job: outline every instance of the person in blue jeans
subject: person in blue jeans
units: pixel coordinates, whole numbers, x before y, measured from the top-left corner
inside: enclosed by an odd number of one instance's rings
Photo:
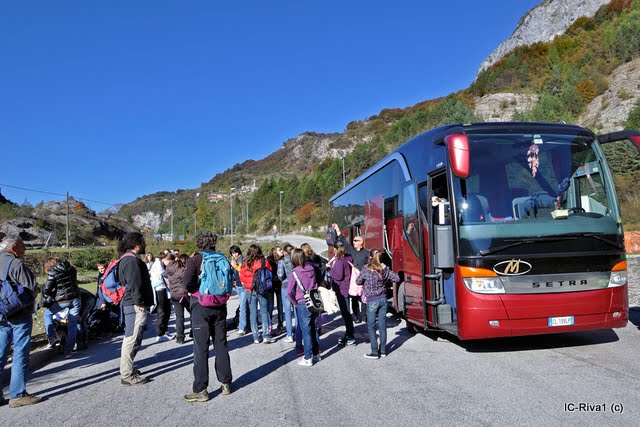
[[[296,308],[297,318],[296,324],[299,329],[303,344],[304,356],[298,364],[302,366],[311,366],[321,360],[319,345],[319,339],[317,325],[318,313],[309,311],[305,304],[304,297],[305,291],[318,288],[314,268],[311,264],[306,262],[305,256],[302,249],[294,249],[291,256],[293,268],[290,279],[288,283],[288,296]]]
[[[240,280],[239,272],[244,260],[241,249],[236,244],[230,247],[231,262],[230,263],[235,271],[235,283],[234,285],[238,298],[239,305],[238,336],[244,336],[247,332],[247,317],[249,301],[248,300],[249,292],[246,291]]]
[[[71,358],[76,341],[78,320],[80,316],[81,307],[80,292],[77,283],[77,273],[75,268],[66,260],[61,260],[56,257],[50,257],[45,264],[45,269],[47,273],[47,281],[43,287],[41,303],[46,309],[44,313],[44,321],[46,333],[51,347],[55,346],[56,342],[59,342],[53,323],[53,315],[68,308],[67,338],[64,350],[65,358]]]
[[[258,303],[262,321],[262,334],[263,338],[262,343],[267,344],[273,343],[274,341],[270,334],[271,321],[268,310],[268,301],[266,295],[259,295],[253,288],[254,273],[263,267],[271,271],[271,267],[264,256],[260,247],[252,243],[247,250],[247,256],[241,266],[239,275],[242,284],[247,292],[250,303],[250,322],[255,345],[260,343],[257,318],[258,312]]]
[[[278,263],[277,274],[282,283],[281,292],[282,303],[284,315],[284,320],[286,331],[286,336],[283,342],[294,343],[292,322],[295,315],[295,311],[292,312],[292,303],[289,297],[287,288],[290,275],[293,268],[291,261],[291,253],[293,249],[293,245],[287,244],[282,249],[282,255]],[[302,349],[302,342],[300,339],[299,348]],[[301,338],[300,334],[297,335]]]
[[[365,354],[364,357],[370,359],[376,359],[387,356],[386,345],[387,338],[386,329],[386,308],[387,304],[385,283],[390,282],[399,282],[399,276],[385,265],[380,262],[380,251],[376,249],[372,249],[369,263],[363,269],[356,283],[360,286],[364,286],[363,295],[363,300],[366,300],[366,309],[368,330],[371,347],[370,353]],[[376,335],[376,319],[380,337],[379,344]]]
[[[13,358],[12,362],[8,405],[13,408],[39,403],[42,399],[37,396],[30,395],[26,390],[30,350],[31,333],[33,324],[33,314],[35,306],[35,296],[38,291],[35,275],[21,259],[24,255],[26,248],[21,238],[17,236],[6,236],[0,243],[0,278],[5,279],[14,284],[21,284],[32,298],[33,302],[6,317],[0,314],[0,373],[3,371],[8,358],[12,342],[13,342]],[[8,402],[2,395],[3,386],[1,374],[0,377],[0,407]]]

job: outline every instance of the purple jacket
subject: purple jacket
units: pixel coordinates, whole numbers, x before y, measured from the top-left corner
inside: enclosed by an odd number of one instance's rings
[[[299,266],[294,268],[291,274],[287,287],[287,293],[290,299],[297,308],[297,304],[304,301],[304,294],[298,285],[293,273],[295,273],[300,281],[305,290],[317,289],[317,283],[313,266],[308,263],[301,267]]]
[[[341,295],[348,296],[348,292],[350,283],[352,268],[349,264],[349,262],[353,263],[352,259],[349,255],[336,259],[334,264],[330,271],[331,277],[339,287]]]

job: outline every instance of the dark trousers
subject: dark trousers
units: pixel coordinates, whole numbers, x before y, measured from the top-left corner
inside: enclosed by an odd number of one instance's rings
[[[176,299],[172,297],[171,300],[176,317],[176,339],[179,341],[184,340],[185,336],[185,310],[191,314],[191,311],[189,303],[189,296],[184,296],[184,297]]]
[[[218,307],[204,307],[199,304],[195,303],[192,307],[191,319],[194,342],[193,348],[194,360],[194,373],[193,392],[200,392],[208,387],[209,381],[209,366],[208,362],[209,354],[209,346],[212,339],[215,352],[215,368],[218,381],[223,384],[232,382],[232,375],[228,350],[227,345],[226,328],[227,306],[225,305]]]
[[[157,308],[156,314],[157,312],[156,325],[156,332],[157,336],[162,336],[166,334],[168,327],[169,318],[171,313],[171,306],[167,291],[163,289],[164,290],[159,291],[155,291],[156,295]]]
[[[336,295],[341,315],[344,321],[346,330],[346,338],[355,338],[353,320],[348,307],[347,297],[343,296],[340,292],[338,285],[334,285],[333,289]]]
[[[361,297],[357,296],[350,296],[351,302],[351,306],[354,318],[355,319],[363,320],[364,314],[365,313],[361,313]]]

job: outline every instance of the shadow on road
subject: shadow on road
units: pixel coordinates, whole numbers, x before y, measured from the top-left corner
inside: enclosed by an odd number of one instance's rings
[[[634,325],[640,329],[640,307],[636,306],[634,306],[629,308],[629,319]]]

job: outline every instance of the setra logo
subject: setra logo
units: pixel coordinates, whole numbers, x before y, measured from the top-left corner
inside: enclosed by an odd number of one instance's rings
[[[497,274],[502,275],[511,276],[522,275],[527,273],[532,270],[532,265],[528,262],[517,259],[513,259],[508,261],[504,261],[496,264],[493,269]]]

